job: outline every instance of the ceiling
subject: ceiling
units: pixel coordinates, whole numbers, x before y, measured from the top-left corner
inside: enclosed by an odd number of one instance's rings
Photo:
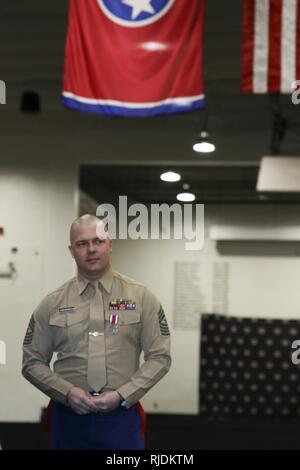
[[[233,0],[225,2],[206,0],[204,61],[207,110],[177,115],[142,119],[114,118],[90,115],[64,110],[60,104],[61,82],[68,4],[68,0],[52,0],[48,3],[37,0],[2,0],[0,6],[0,78],[6,81],[8,94],[7,105],[0,107],[0,138],[12,146],[18,138],[28,154],[41,155],[40,147],[26,144],[29,136],[37,136],[46,156],[48,147],[57,153],[63,148],[62,158],[71,157],[83,162],[80,181],[82,189],[98,201],[120,194],[130,195],[133,200],[150,201],[173,201],[179,187],[160,182],[159,173],[171,167],[180,170],[183,182],[190,184],[199,201],[215,203],[278,202],[300,202],[299,194],[271,195],[267,199],[258,195],[255,190],[257,176],[261,155],[271,155],[270,145],[272,132],[273,108],[279,105],[278,97],[272,96],[240,94],[241,14],[242,0]],[[280,108],[287,121],[287,133],[278,151],[283,155],[300,155],[300,108],[292,104],[289,96],[280,96]],[[192,151],[192,145],[206,118],[208,118],[208,129],[217,147],[216,151],[212,156],[200,157]],[[41,95],[42,111],[38,116],[26,116],[19,111],[22,92],[30,89],[37,91]]]
[[[82,190],[98,203],[111,203],[117,206],[119,195],[128,195],[128,202],[133,203],[139,202],[146,204],[150,202],[159,204],[164,202],[170,204],[176,202],[176,195],[182,191],[182,184],[190,184],[190,191],[195,194],[197,203],[214,204],[268,204],[281,203],[298,204],[300,199],[298,193],[262,193],[255,190],[258,171],[258,165],[248,163],[244,166],[234,164],[217,166],[205,165],[162,165],[158,164],[140,165],[124,165],[96,164],[82,165],[80,172],[80,186]],[[160,180],[160,174],[170,169],[177,172],[181,175],[181,181],[174,183],[167,183]]]
[[[150,165],[144,166],[131,165],[126,168],[126,178],[120,168],[115,173],[115,165],[85,165],[81,167],[81,186],[83,190],[91,195],[94,199],[102,202],[111,200],[115,202],[119,195],[127,195],[134,203],[138,200],[143,203],[150,201],[157,203],[167,202],[171,203],[176,201],[176,195],[182,191],[182,183],[188,183],[197,197],[197,202],[219,202],[220,195],[225,192],[232,202],[237,202],[242,198],[244,202],[252,200],[252,184],[257,174],[257,166],[247,167],[246,173],[243,167],[223,167],[221,173],[216,167],[172,165],[171,169],[176,171],[182,176],[182,180],[176,183],[167,183],[160,180],[160,176],[167,168],[158,164],[154,166]]]

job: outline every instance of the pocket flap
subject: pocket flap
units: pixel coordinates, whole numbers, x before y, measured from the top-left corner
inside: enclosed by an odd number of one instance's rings
[[[66,327],[67,325],[67,323],[66,314],[56,313],[50,317],[49,321],[49,325],[54,326],[62,327]]]
[[[67,316],[67,325],[69,326],[82,322],[84,319],[84,314],[82,310],[78,310],[78,311],[71,313],[69,313],[65,316]]]
[[[110,321],[110,315],[112,314],[116,314],[119,316],[118,323],[121,325],[127,325],[131,324],[138,323],[141,321],[141,316],[140,312],[127,310],[123,311],[125,310],[118,311],[115,310],[111,311],[106,311],[105,314],[105,320]]]

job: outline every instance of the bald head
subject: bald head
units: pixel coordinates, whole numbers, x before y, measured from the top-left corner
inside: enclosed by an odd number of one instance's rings
[[[79,273],[89,280],[93,281],[98,279],[110,269],[110,257],[112,250],[112,241],[109,239],[107,231],[105,231],[105,222],[93,215],[87,214],[78,218],[72,223],[70,231],[70,243],[69,250],[77,265]]]
[[[70,228],[70,243],[73,244],[74,240],[75,240],[78,229],[92,225],[98,226],[97,227],[97,232],[101,230],[101,234],[104,235],[104,224],[97,216],[90,214],[86,214],[81,216],[74,220]],[[106,236],[101,237],[103,238],[107,238],[107,233]]]

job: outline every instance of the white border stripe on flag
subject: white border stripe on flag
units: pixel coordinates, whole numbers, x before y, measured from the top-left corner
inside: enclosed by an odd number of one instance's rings
[[[268,66],[269,44],[269,0],[255,0],[254,40],[253,81],[253,89],[254,93],[266,93],[268,84]]]
[[[162,105],[171,104],[175,104],[178,106],[185,106],[196,101],[204,98],[204,94],[193,96],[185,97],[167,98],[167,99],[155,102],[137,103],[117,101],[118,100],[98,99],[93,99],[80,96],[74,94],[70,92],[63,92],[63,97],[70,98],[82,103],[96,105],[103,105],[116,106],[137,109],[150,108],[154,108]]]
[[[296,78],[296,33],[297,11],[297,0],[283,0],[282,22],[281,45],[281,93],[291,93],[293,89],[292,83]]]

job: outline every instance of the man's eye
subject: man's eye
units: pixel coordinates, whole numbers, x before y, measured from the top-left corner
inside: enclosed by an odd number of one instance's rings
[[[95,244],[98,245],[102,244],[103,242],[104,241],[97,238],[95,241]]]
[[[78,242],[77,245],[78,247],[82,247],[86,245],[86,243],[84,242]]]

